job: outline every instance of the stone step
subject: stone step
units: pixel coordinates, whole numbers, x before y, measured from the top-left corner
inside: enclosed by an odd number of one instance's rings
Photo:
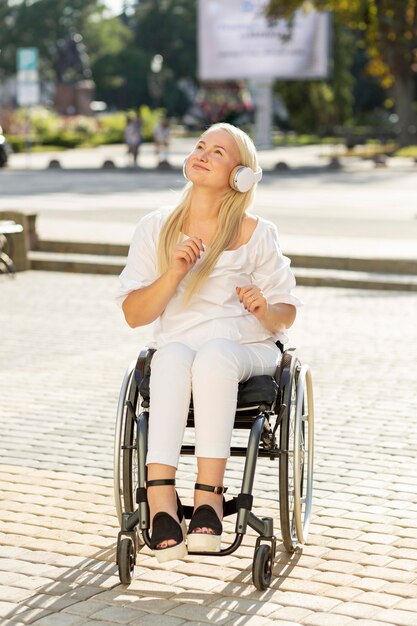
[[[413,274],[399,274],[376,272],[367,272],[310,268],[294,268],[294,272],[298,285],[309,286],[316,286],[339,287],[384,290],[407,291],[417,292],[417,275]]]
[[[37,242],[36,251],[43,252],[57,253],[80,254],[127,257],[129,246],[128,244],[118,244],[95,242],[63,241],[59,240],[42,240],[42,239]]]
[[[369,272],[295,267],[294,271],[298,285],[313,286],[327,286],[385,290],[417,291],[417,275],[409,274],[398,274],[375,272]],[[33,251],[29,251],[30,267],[35,270],[73,272],[81,273],[118,275],[124,267],[126,262],[126,256],[66,253]]]
[[[352,258],[341,256],[292,254],[287,252],[294,268],[313,268],[341,270],[364,272],[375,272],[391,274],[417,274],[417,259],[371,258],[373,257]],[[127,257],[128,245],[107,243],[48,240],[38,240],[37,251],[41,252],[78,254]]]
[[[36,270],[70,272],[96,274],[112,274],[116,275],[120,274],[126,263],[126,256],[118,256],[91,254],[63,253],[55,252],[29,251],[28,255],[31,269]]]

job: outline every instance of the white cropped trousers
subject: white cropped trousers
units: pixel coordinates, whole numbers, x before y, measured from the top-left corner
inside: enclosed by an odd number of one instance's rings
[[[214,339],[207,342],[196,351],[179,342],[172,342],[157,350],[152,359],[150,385],[150,408],[147,463],[158,463],[177,467],[188,415],[190,399],[192,390],[195,425],[195,453],[197,457],[210,458],[229,458],[231,440],[237,401],[238,383],[257,375],[273,375],[281,357],[279,349],[271,339],[259,343],[243,344],[227,339]]]

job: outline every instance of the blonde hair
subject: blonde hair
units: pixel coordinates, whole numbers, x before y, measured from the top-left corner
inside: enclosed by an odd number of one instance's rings
[[[221,205],[218,217],[218,226],[210,246],[206,250],[201,262],[195,270],[191,271],[187,277],[187,282],[184,301],[188,302],[208,278],[222,252],[237,242],[245,212],[252,203],[256,184],[249,191],[242,193],[229,188]],[[193,187],[192,183],[187,183],[179,203],[165,223],[160,234],[158,249],[158,265],[161,273],[168,269],[172,251],[182,238],[184,225],[189,212]],[[202,136],[211,130],[226,130],[234,139],[240,152],[240,165],[249,167],[255,171],[258,171],[258,160],[255,146],[249,136],[242,130],[232,125],[225,123],[213,124]]]

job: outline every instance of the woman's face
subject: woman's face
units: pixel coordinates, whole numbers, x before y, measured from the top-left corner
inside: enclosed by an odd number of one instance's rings
[[[221,191],[225,191],[230,188],[229,183],[230,174],[235,167],[240,164],[240,154],[236,143],[233,137],[226,131],[222,129],[214,129],[208,131],[201,136],[194,149],[188,158],[186,168],[187,172],[187,176],[194,184],[209,187]]]

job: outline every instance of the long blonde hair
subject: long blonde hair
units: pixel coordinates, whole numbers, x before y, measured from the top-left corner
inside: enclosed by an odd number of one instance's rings
[[[217,229],[210,246],[206,250],[201,262],[196,269],[190,272],[187,278],[187,284],[185,294],[185,301],[188,302],[208,278],[222,252],[232,246],[238,239],[245,212],[252,203],[256,184],[250,190],[244,193],[229,189],[220,207]],[[168,269],[172,251],[182,238],[184,226],[190,208],[193,184],[188,182],[185,187],[180,201],[165,223],[160,233],[158,249],[158,266],[161,273]],[[255,146],[249,136],[242,130],[232,125],[225,123],[219,123],[211,126],[202,136],[211,130],[225,130],[233,137],[238,147],[240,155],[240,164],[258,171],[258,160]]]

